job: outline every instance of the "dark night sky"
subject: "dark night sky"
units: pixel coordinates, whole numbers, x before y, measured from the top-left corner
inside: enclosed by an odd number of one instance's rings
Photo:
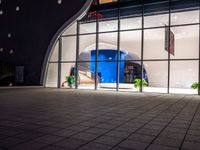
[[[62,0],[62,4],[58,4],[58,0],[1,0],[0,9],[0,15],[2,10],[3,14],[0,17],[0,49],[3,48],[3,52],[0,52],[0,61],[6,62],[16,66],[25,66],[25,85],[40,85],[40,79],[43,62],[49,43],[56,31],[71,17],[82,7],[86,0]],[[16,11],[17,7],[19,7],[19,11]],[[9,54],[12,49],[13,54]],[[10,39],[8,34],[11,35]]]

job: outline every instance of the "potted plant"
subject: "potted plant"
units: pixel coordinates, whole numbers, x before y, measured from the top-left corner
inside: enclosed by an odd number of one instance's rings
[[[200,83],[196,82],[192,84],[191,88],[196,89],[200,89]]]
[[[148,83],[145,79],[141,80],[140,78],[136,78],[133,82],[135,88],[141,88],[141,85],[143,85],[143,87],[147,87],[148,85]]]
[[[69,87],[72,88],[73,88],[73,87],[75,84],[75,76],[69,76],[65,78],[67,79],[66,80],[67,82]]]

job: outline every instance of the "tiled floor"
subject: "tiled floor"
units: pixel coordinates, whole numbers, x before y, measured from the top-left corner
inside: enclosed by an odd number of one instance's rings
[[[35,88],[23,88],[13,89],[0,89],[0,150],[8,149],[13,150],[70,150],[74,149],[83,150],[107,150],[111,149],[116,150],[175,150],[181,149],[186,150],[200,150],[200,97],[189,95],[170,95],[126,93],[109,92],[81,91]]]

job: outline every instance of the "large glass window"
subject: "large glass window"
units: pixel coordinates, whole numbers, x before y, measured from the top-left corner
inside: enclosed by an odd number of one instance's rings
[[[192,88],[193,83],[199,83],[199,67],[200,63],[199,56],[199,25],[199,13],[199,1],[195,0],[182,0],[160,1],[147,1],[143,4],[139,1],[122,0],[120,6],[116,3],[105,5],[92,6],[91,10],[87,14],[84,18],[73,24],[66,30],[55,45],[49,60],[49,65],[46,80],[46,86],[55,87],[60,83],[62,87],[69,88],[68,84],[62,84],[66,82],[67,77],[72,76],[77,77],[77,83],[78,89],[120,90],[119,91],[141,92],[174,93],[197,94],[198,90]],[[101,4],[113,2],[113,0],[107,0],[103,1],[96,1],[96,4]]]

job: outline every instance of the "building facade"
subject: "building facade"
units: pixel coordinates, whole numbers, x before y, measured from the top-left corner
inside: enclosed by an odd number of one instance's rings
[[[99,0],[92,3],[88,12],[83,16],[75,21],[61,33],[54,42],[54,46],[51,49],[51,53],[47,53],[48,61],[46,65],[46,70],[44,83],[45,87],[69,88],[67,81],[68,77],[74,77],[74,87],[78,89],[109,90],[137,92],[175,93],[192,94],[200,94],[199,89],[195,89],[195,83],[198,84],[200,79],[200,40],[199,36],[200,32],[200,5],[199,0],[151,0],[147,1],[127,0]]]

